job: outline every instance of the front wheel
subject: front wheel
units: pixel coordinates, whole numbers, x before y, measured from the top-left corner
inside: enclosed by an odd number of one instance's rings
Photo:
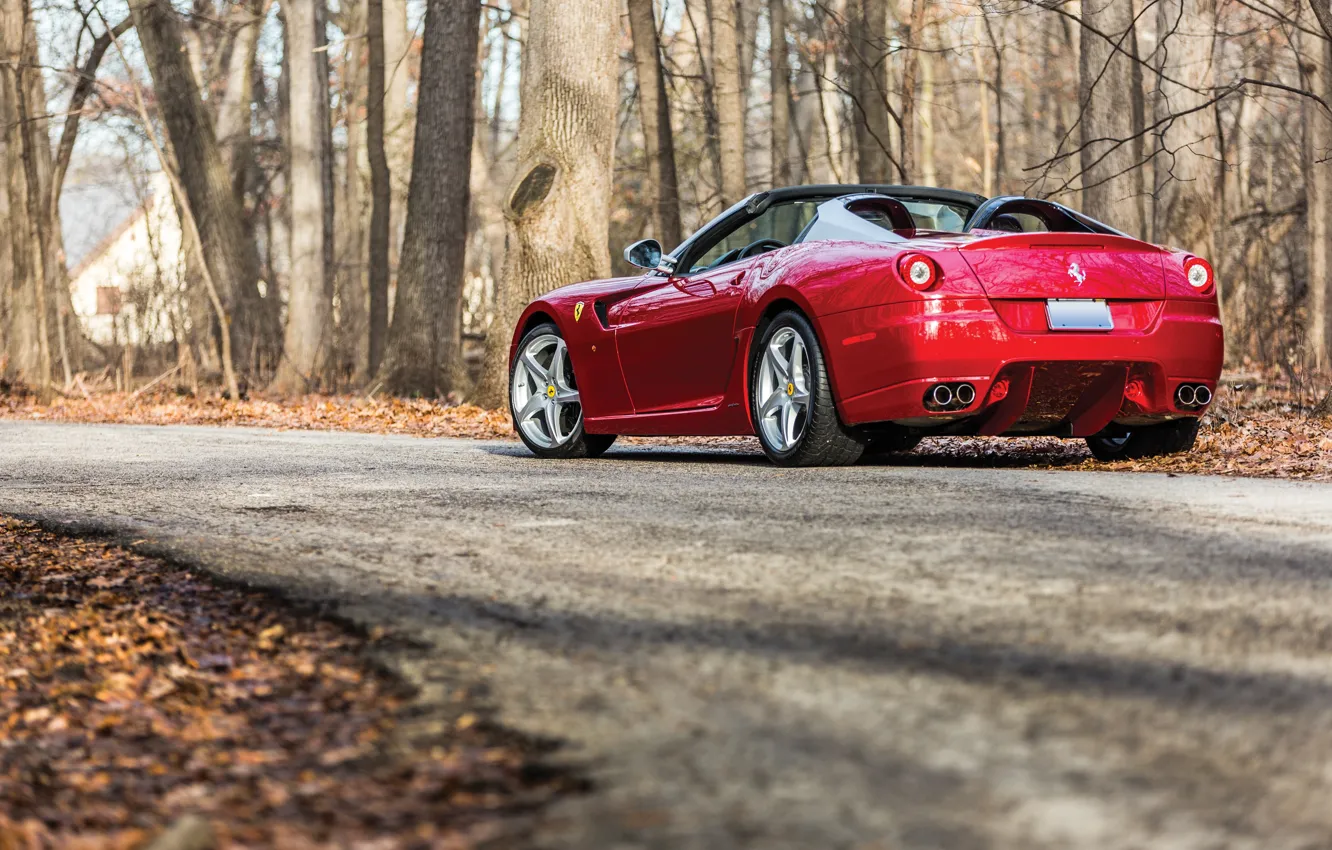
[[[1199,419],[1190,417],[1150,426],[1116,428],[1085,439],[1092,453],[1098,460],[1105,461],[1136,459],[1185,452],[1193,447],[1199,427]]]
[[[755,350],[750,376],[752,418],[765,453],[771,461],[781,466],[830,466],[855,464],[865,446],[848,433],[841,423],[834,404],[825,361],[813,328],[805,317],[792,310],[777,315],[766,327]]]
[[[510,368],[510,403],[515,427],[523,443],[536,455],[545,458],[597,457],[606,451],[615,440],[615,435],[588,434],[584,431],[581,398],[566,345],[556,325],[544,322],[523,335]]]

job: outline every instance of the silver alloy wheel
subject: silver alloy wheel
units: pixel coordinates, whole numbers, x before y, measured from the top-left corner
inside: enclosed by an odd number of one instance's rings
[[[566,343],[556,334],[543,334],[530,339],[520,353],[511,378],[511,399],[517,425],[531,442],[543,448],[556,448],[568,442],[581,424],[582,414],[579,391],[574,387]]]
[[[773,334],[764,351],[754,388],[758,424],[769,447],[778,452],[788,452],[797,446],[808,423],[810,402],[810,369],[808,351],[800,334],[793,327],[783,327]]]

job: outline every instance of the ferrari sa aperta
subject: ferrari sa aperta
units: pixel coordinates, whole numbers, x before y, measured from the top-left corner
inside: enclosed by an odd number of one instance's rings
[[[624,258],[645,271],[634,276],[564,286],[530,303],[518,321],[511,351],[511,402],[516,431],[539,457],[596,457],[620,435],[756,435],[772,462],[790,466],[851,464],[864,454],[911,450],[926,435],[1049,435],[1084,438],[1097,458],[1118,459],[1185,451],[1193,446],[1200,417],[1212,400],[1222,363],[1223,341],[1213,270],[1204,258],[1140,241],[1054,202],[1017,197],[986,198],[965,192],[912,186],[839,185],[785,188],[754,194],[720,215],[667,255],[653,239],[628,246]]]

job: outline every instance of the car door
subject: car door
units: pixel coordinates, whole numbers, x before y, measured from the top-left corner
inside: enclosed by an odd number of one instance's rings
[[[705,408],[719,404],[727,387],[735,357],[734,321],[744,289],[744,279],[757,258],[750,258],[715,269],[667,277],[648,277],[631,295],[611,308],[610,322],[615,329],[622,370],[636,413]]]

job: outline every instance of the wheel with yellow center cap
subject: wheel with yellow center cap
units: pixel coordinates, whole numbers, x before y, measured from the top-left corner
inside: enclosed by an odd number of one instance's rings
[[[567,345],[555,324],[545,323],[531,329],[522,339],[510,368],[510,402],[515,427],[524,443],[536,454],[543,457],[594,457],[604,452],[614,442],[614,435],[587,434],[584,430],[581,399]]]
[[[842,426],[835,407],[819,342],[812,326],[804,316],[793,310],[779,314],[760,329],[751,370],[751,412],[754,425],[766,454],[775,463],[785,466],[841,465],[855,463],[864,446]]]

